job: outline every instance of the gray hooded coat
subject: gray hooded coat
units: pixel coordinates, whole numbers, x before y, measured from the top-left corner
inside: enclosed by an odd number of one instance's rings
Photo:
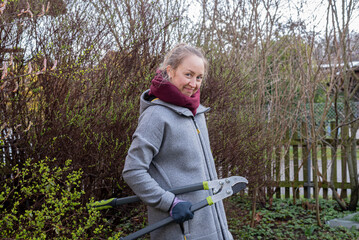
[[[217,179],[214,162],[210,147],[204,113],[210,110],[200,105],[195,116],[189,109],[164,102],[158,99],[147,101],[144,97],[148,90],[141,95],[140,110],[140,116],[137,128],[133,136],[132,143],[127,155],[123,172],[124,179],[135,193],[148,207],[148,219],[149,225],[169,216],[169,210],[175,197],[173,193],[165,190],[205,181]],[[183,224],[183,233],[179,224],[173,223],[152,232],[151,239],[162,240],[229,240],[233,239],[228,229],[223,203],[221,202],[206,207],[194,213],[194,218]],[[211,192],[203,190],[176,196],[180,199],[194,203],[206,199]]]

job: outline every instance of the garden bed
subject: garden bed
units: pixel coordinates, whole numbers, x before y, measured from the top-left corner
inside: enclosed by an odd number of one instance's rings
[[[249,199],[245,197],[233,197],[225,202],[230,231],[232,232],[234,239],[311,239],[359,239],[359,231],[355,229],[348,229],[344,227],[331,227],[324,223],[335,218],[341,218],[353,212],[341,212],[336,202],[332,200],[320,200],[320,212],[322,227],[319,227],[316,221],[316,214],[312,209],[308,209],[308,203],[312,204],[315,202],[304,200],[297,200],[295,205],[292,199],[274,199],[272,205],[266,204],[264,206],[258,204],[255,216],[254,227],[250,227],[251,203]]]

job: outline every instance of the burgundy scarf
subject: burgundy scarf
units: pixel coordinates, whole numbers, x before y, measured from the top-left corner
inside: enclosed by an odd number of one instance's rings
[[[200,103],[200,92],[199,90],[194,94],[190,97],[187,96],[181,93],[179,89],[174,85],[167,80],[164,79],[161,71],[158,69],[150,87],[149,96],[154,96],[165,102],[173,104],[179,106],[187,108],[195,115],[198,107]]]

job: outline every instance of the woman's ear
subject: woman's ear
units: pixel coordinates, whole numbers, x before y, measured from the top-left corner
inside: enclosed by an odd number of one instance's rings
[[[166,68],[166,71],[169,78],[170,79],[174,76],[174,72],[171,66],[169,64]]]

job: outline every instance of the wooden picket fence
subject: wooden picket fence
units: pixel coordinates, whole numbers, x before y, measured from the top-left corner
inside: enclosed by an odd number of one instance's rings
[[[284,196],[286,198],[294,197],[298,198],[300,194],[305,196],[303,197],[310,198],[314,193],[314,186],[313,181],[314,171],[313,162],[318,161],[318,185],[320,190],[319,194],[325,199],[328,199],[332,193],[329,186],[330,177],[331,171],[334,171],[334,185],[335,189],[339,190],[341,197],[347,197],[350,184],[348,179],[349,173],[347,167],[346,158],[340,150],[341,146],[337,146],[336,157],[335,154],[335,150],[333,146],[333,139],[330,135],[315,148],[317,153],[309,152],[305,138],[301,138],[299,134],[295,134],[291,140],[290,148],[286,150],[284,148],[276,149],[274,156],[274,163],[272,172],[276,187],[275,197],[280,198]],[[334,123],[331,123],[331,129],[335,129]]]

